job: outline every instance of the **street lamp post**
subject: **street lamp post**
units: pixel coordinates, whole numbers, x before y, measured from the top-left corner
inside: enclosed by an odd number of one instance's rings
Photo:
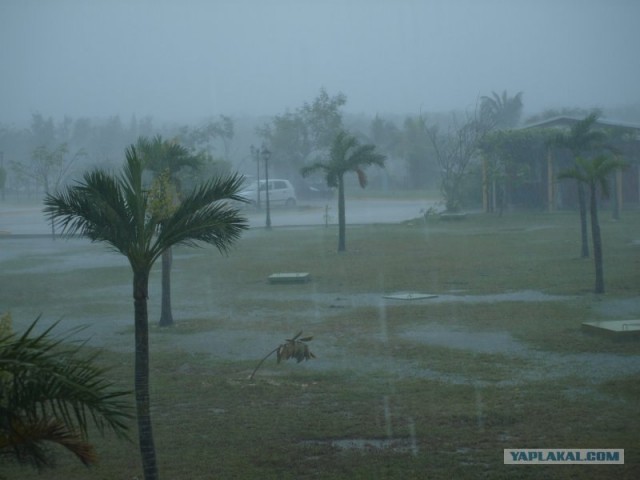
[[[263,145],[261,153],[265,163],[265,170],[266,192],[266,228],[271,230],[270,202],[269,187],[268,164],[271,154],[271,152]]]
[[[259,149],[256,149],[252,144],[250,148],[252,154],[255,158],[257,166],[257,181],[256,185],[257,191],[257,201],[256,205],[259,210],[261,207],[260,183],[260,153]]]

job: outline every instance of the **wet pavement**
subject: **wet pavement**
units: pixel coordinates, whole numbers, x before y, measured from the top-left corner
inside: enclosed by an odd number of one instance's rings
[[[346,199],[346,220],[349,225],[380,223],[396,223],[416,218],[424,214],[427,209],[433,206],[435,202],[426,200],[374,199],[376,200]],[[338,220],[337,209],[337,202],[333,200],[329,202],[319,201],[299,202],[297,207],[274,207],[270,209],[271,227],[296,226],[307,226],[336,225]],[[50,234],[52,229],[42,211],[42,205],[0,204],[0,235],[43,235]],[[247,208],[242,211],[246,216],[251,228],[266,227],[266,209]]]

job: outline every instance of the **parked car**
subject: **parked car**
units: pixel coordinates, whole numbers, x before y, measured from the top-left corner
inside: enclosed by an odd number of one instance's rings
[[[269,179],[269,201],[271,205],[278,205],[295,206],[297,202],[295,190],[291,183],[287,180],[283,179]],[[254,182],[238,194],[246,199],[250,204],[257,205],[258,201],[258,190],[260,193],[260,201],[262,205],[266,204],[267,186],[266,180],[261,180],[258,182]]]

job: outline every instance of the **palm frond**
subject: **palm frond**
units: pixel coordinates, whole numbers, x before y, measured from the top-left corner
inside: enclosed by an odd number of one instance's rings
[[[317,357],[310,351],[307,342],[312,340],[312,336],[297,339],[303,333],[301,332],[293,338],[288,339],[276,349],[277,363],[279,363],[283,360],[288,360],[292,358],[296,359],[297,363]]]
[[[365,188],[367,184],[368,180],[365,172],[360,167],[356,167],[355,169],[355,173],[357,174],[359,184],[361,188]]]
[[[54,418],[45,418],[24,422],[20,419],[12,418],[9,430],[0,435],[0,451],[10,449],[20,463],[31,463],[38,469],[54,465],[54,457],[48,452],[46,447],[47,443],[53,443],[62,446],[71,452],[85,465],[89,466],[97,463],[98,459],[95,449],[80,432],[71,429],[64,423]]]
[[[574,179],[580,182],[590,185],[599,185],[604,198],[608,197],[609,193],[609,189],[608,176],[614,171],[626,166],[626,162],[604,155],[600,155],[594,158],[590,159],[579,156],[575,158],[575,166],[562,172],[558,175],[558,179]]]
[[[131,392],[114,388],[114,384],[106,376],[107,369],[96,366],[93,357],[84,355],[81,350],[82,344],[69,344],[69,337],[79,330],[74,329],[61,336],[52,336],[52,331],[57,325],[57,321],[38,335],[33,334],[39,319],[36,319],[22,335],[10,334],[0,338],[0,369],[11,381],[3,386],[11,393],[4,399],[3,408],[13,418],[22,418],[32,422],[44,418],[56,418],[73,429],[78,429],[83,435],[87,433],[88,419],[92,420],[102,434],[107,428],[119,435],[124,435],[127,429],[126,421],[131,417],[129,403],[124,400]]]
[[[161,135],[156,135],[150,140],[146,137],[140,137],[136,144],[136,148],[140,153],[144,159],[144,167],[151,170],[157,174],[168,169],[174,181],[177,173],[184,168],[198,169],[202,163],[201,159],[197,156],[191,155],[188,149],[174,140],[164,140]]]
[[[306,166],[302,168],[300,172],[303,177],[307,177],[312,174],[318,171],[327,171],[329,167],[324,163],[322,162],[316,162],[314,163]]]
[[[559,172],[558,177],[559,180],[572,179],[582,182],[586,182],[586,176],[582,170],[574,166],[573,168],[567,169]]]
[[[366,145],[361,145],[356,147],[351,154],[346,162],[349,169],[355,170],[356,167],[376,165],[374,166],[384,167],[386,157],[383,155],[375,152],[375,145],[368,144]]]
[[[229,246],[240,237],[242,231],[248,228],[247,220],[238,209],[230,205],[230,201],[245,201],[238,194],[243,182],[243,176],[233,175],[213,179],[197,188],[184,198],[174,213],[162,222],[157,239],[154,244],[153,253],[156,259],[168,246],[179,244],[183,245],[196,246],[201,242],[212,244],[222,252],[226,252]]]
[[[48,195],[44,202],[45,206],[44,211],[45,215],[59,227],[63,235],[70,236],[79,234],[88,238],[93,241],[104,241],[118,251],[126,253],[126,246],[130,244],[135,233],[133,220],[131,216],[132,207],[128,204],[120,184],[109,174],[100,169],[84,174],[83,181],[69,188],[62,192]]]
[[[265,356],[260,361],[254,369],[249,378],[251,380],[265,360],[275,353],[277,356],[277,361],[278,365],[282,360],[288,360],[292,358],[296,359],[297,363],[317,357],[311,352],[307,343],[313,339],[313,336],[309,336],[300,338],[303,332],[299,331],[296,335],[279,345]]]

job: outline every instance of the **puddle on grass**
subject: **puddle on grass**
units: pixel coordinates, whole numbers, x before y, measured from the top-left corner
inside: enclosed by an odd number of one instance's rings
[[[281,292],[275,291],[253,297],[274,300],[285,298],[289,300],[308,301],[320,306],[326,306],[330,308],[343,308],[369,306],[396,305],[410,304],[414,305],[457,302],[466,303],[522,302],[568,301],[576,297],[565,295],[554,295],[532,290],[528,290],[481,295],[446,294],[413,299],[409,302],[403,298],[397,299],[388,297],[399,292],[385,293],[360,293],[344,295],[329,293],[307,292],[303,293],[290,291]],[[406,294],[410,292],[400,292],[400,294]]]
[[[387,439],[365,438],[346,438],[348,439],[306,440],[299,443],[304,446],[328,446],[343,451],[349,451],[370,452],[380,450],[384,450],[399,453],[408,453],[417,454],[418,449],[415,440],[410,438],[391,438]]]
[[[8,273],[63,273],[83,269],[111,267],[127,267],[128,265],[124,258],[103,245],[93,244],[85,239],[79,238],[71,238],[67,239],[57,238],[53,240],[49,237],[44,236],[36,239],[2,239],[2,246],[7,247],[4,254],[0,253],[0,262],[4,271]],[[16,259],[15,252],[20,250],[21,256]]]
[[[520,354],[525,353],[529,348],[515,340],[506,332],[488,332],[454,331],[440,327],[422,327],[404,331],[399,336],[404,339],[431,345],[464,350],[479,353],[504,354]]]

